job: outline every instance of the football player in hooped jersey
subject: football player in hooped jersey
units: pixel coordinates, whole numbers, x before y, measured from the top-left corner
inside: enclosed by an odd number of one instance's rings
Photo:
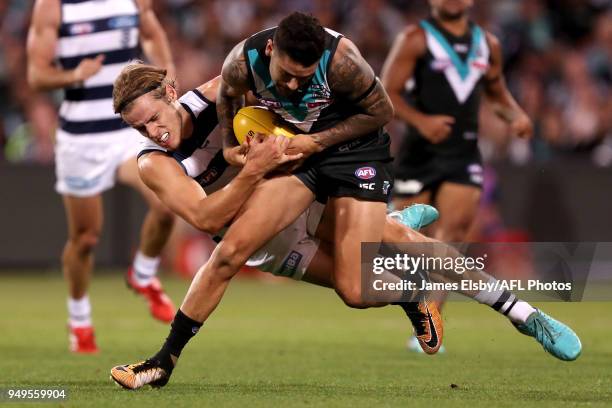
[[[150,208],[141,229],[139,249],[126,277],[129,286],[148,301],[152,316],[164,322],[170,322],[175,312],[171,301],[165,294],[156,276],[160,253],[170,233],[174,219],[172,214],[138,178],[135,156],[139,146],[138,134],[128,126],[112,110],[112,85],[116,76],[129,61],[138,57],[140,46],[151,61],[172,71],[174,68],[166,35],[153,12],[150,0],[36,0],[27,42],[29,85],[36,90],[64,89],[65,97],[59,112],[60,125],[56,135],[56,190],[63,197],[68,227],[68,237],[62,256],[63,272],[69,288],[68,304],[70,349],[74,352],[89,353],[97,351],[91,315],[91,306],[87,295],[93,263],[93,253],[102,229],[102,193],[113,187],[116,181],[129,185],[142,194]]]
[[[440,219],[431,232],[433,237],[445,242],[463,242],[474,219],[481,194],[483,171],[477,143],[480,100],[482,92],[500,118],[507,122],[511,133],[524,139],[532,135],[531,121],[509,93],[503,77],[501,51],[497,38],[469,20],[468,12],[473,0],[430,0],[432,16],[416,25],[409,26],[398,36],[383,67],[382,80],[394,105],[396,117],[407,123],[408,130],[395,161],[395,181],[393,193],[393,202],[397,209],[415,203],[433,204],[440,212]],[[418,345],[412,343],[410,348],[418,352]],[[410,102],[405,99],[408,88]]]

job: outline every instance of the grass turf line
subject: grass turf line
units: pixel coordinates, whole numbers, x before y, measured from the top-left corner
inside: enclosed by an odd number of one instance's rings
[[[303,284],[275,284],[247,281],[233,281],[220,306],[195,339],[187,347],[169,385],[160,390],[123,391],[108,379],[112,365],[134,362],[155,352],[168,332],[167,327],[150,319],[144,301],[127,291],[119,274],[102,275],[94,279],[91,294],[100,355],[78,357],[67,352],[65,286],[58,274],[36,275],[0,275],[0,387],[24,388],[67,387],[70,396],[61,406],[89,407],[125,404],[181,407],[202,406],[407,406],[506,407],[612,406],[612,326],[610,322],[612,303],[540,303],[541,309],[570,324],[581,337],[584,346],[583,355],[574,363],[565,363],[548,356],[534,340],[521,335],[505,320],[489,309],[471,302],[451,302],[445,311],[445,355],[430,356],[409,354],[403,347],[410,329],[401,309],[395,307],[364,311],[347,309],[332,291]],[[179,305],[188,282],[165,279],[169,293]]]

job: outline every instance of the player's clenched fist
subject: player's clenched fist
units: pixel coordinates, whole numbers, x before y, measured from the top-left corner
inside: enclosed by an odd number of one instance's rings
[[[260,171],[266,173],[285,163],[301,159],[304,154],[286,154],[287,147],[289,146],[290,139],[283,136],[277,136],[271,135],[264,137],[257,135],[251,139],[248,152],[246,155],[246,165],[251,165]]]
[[[420,133],[428,140],[432,143],[439,143],[447,139],[452,130],[452,126],[456,120],[452,116],[442,115],[424,115],[422,119],[417,123],[415,125]]]

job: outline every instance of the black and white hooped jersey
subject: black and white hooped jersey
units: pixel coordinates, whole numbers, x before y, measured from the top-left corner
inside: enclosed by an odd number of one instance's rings
[[[218,123],[216,104],[210,101],[195,88],[179,98],[180,105],[189,113],[193,123],[193,131],[190,137],[182,140],[178,148],[174,151],[169,151],[148,139],[143,142],[143,146],[138,157],[150,152],[161,151],[174,158],[181,166],[186,174],[198,182],[208,195],[227,185],[238,172],[238,168],[230,166],[223,157],[223,145],[220,132],[213,132]]]
[[[451,136],[443,143],[433,146],[432,149],[442,150],[463,145],[476,145],[478,129],[478,116],[482,81],[490,66],[490,51],[484,30],[470,21],[468,33],[460,37],[454,36],[437,23],[435,19],[431,18],[420,22],[420,26],[425,32],[427,49],[425,55],[417,60],[413,77],[408,86],[409,95],[417,109],[428,114],[450,115],[455,118]]]
[[[65,69],[75,69],[84,58],[93,58],[100,54],[104,55],[103,65],[100,71],[80,84],[65,88],[65,99],[59,111],[61,129],[72,135],[97,134],[102,136],[106,133],[122,129],[127,126],[118,115],[113,112],[112,97],[113,82],[125,65],[140,55],[139,42],[139,10],[134,0],[61,0],[61,22],[56,53],[57,62]]]

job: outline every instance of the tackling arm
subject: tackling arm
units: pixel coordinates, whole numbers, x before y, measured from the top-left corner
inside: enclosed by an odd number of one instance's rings
[[[166,206],[193,226],[198,229],[211,234],[217,233],[232,220],[244,203],[252,193],[258,183],[268,171],[280,164],[295,159],[284,154],[288,140],[282,137],[269,137],[260,142],[256,140],[252,141],[245,165],[236,177],[225,187],[208,196],[197,182],[185,174],[179,164],[172,158],[161,152],[151,152],[140,157],[138,161],[138,166],[141,179],[159,198]]]

